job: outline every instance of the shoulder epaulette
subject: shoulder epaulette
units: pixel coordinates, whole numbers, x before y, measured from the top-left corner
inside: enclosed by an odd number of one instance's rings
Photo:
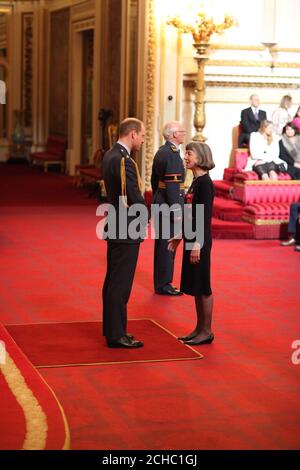
[[[120,152],[122,156],[123,157],[128,158],[126,159],[130,158],[130,157],[127,152],[124,148],[120,148]]]

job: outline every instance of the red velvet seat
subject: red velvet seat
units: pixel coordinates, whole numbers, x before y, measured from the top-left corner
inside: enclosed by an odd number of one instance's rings
[[[257,239],[262,239],[266,238],[271,239],[276,239],[285,237],[287,232],[287,226],[289,218],[290,204],[288,203],[254,203],[244,207],[242,218],[243,221],[253,224],[254,232],[254,237]]]
[[[237,148],[235,151],[234,158],[235,164],[235,168],[239,171],[243,170],[246,167],[249,155],[249,149],[247,148]]]
[[[65,165],[65,154],[67,146],[67,142],[64,138],[57,136],[49,136],[46,146],[46,149],[43,151],[31,153],[31,160],[33,163],[38,162],[42,163],[46,173],[48,170],[48,165],[53,164],[60,165],[62,173],[64,171]]]
[[[102,170],[102,163],[104,152],[102,149],[98,149],[94,154],[93,159],[93,163],[84,165],[76,165],[75,170],[75,183],[78,187],[83,185],[87,183],[91,183],[99,181],[102,181],[103,177]]]
[[[232,198],[244,205],[241,218],[245,222],[250,223],[253,227],[254,238],[263,239],[281,238],[286,235],[290,204],[300,201],[300,180],[291,180],[290,174],[284,173],[278,173],[278,181],[266,181],[260,180],[257,174],[252,171],[243,171],[247,164],[249,153],[248,149],[238,148],[235,152],[235,166],[224,169],[223,181],[215,181],[216,196],[225,199],[218,213],[215,209],[215,215],[220,219],[227,217],[226,206],[226,200]]]
[[[270,181],[272,180],[265,181],[259,180],[256,173],[252,172],[245,172],[236,174],[234,181],[233,198],[246,204],[259,203],[286,203],[291,204],[300,200],[300,180],[291,180],[289,175],[286,173],[279,173],[277,181]]]

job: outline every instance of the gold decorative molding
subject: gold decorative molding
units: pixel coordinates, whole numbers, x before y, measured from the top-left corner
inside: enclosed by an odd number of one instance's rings
[[[180,122],[181,116],[181,108],[182,94],[181,96],[182,90],[182,66],[183,50],[182,35],[181,35],[178,30],[177,35],[177,61],[176,74],[177,78],[176,95],[176,112],[175,119]]]
[[[246,222],[250,223],[254,225],[265,226],[275,225],[284,224],[288,224],[288,220],[276,219],[269,220],[261,219],[256,219],[252,217],[246,216],[242,216],[242,220]]]
[[[270,83],[264,82],[239,82],[233,81],[229,82],[225,81],[206,81],[206,85],[212,87],[250,87],[257,88],[281,88],[279,89],[285,88],[289,89],[293,88],[295,89],[300,88],[300,82],[298,83],[278,83],[268,82]]]
[[[284,83],[276,82],[278,83],[268,82],[249,82],[227,81],[217,81],[205,80],[206,86],[213,87],[224,87],[245,88],[243,87],[249,88],[253,87],[254,88],[276,88],[285,89],[283,88],[292,89],[296,89],[300,88],[300,81],[297,83]],[[196,80],[184,80],[184,88],[194,88],[196,84]]]
[[[229,60],[218,60],[210,59],[207,63],[208,66],[220,66],[249,67],[282,68],[300,68],[300,63],[278,62],[269,62],[251,61]]]
[[[265,50],[265,47],[258,45],[257,46],[253,45],[238,45],[218,44],[213,44],[212,42],[211,47],[211,49],[220,50],[225,50],[250,51],[261,51]]]
[[[162,22],[160,28],[160,66],[159,70],[160,76],[160,95],[159,99],[160,103],[159,110],[159,145],[162,145],[164,141],[162,133],[164,122],[163,123],[164,117],[165,95],[165,78],[166,56],[166,26],[164,22]]]
[[[85,18],[95,17],[95,3],[98,3],[97,0],[81,0],[80,4],[77,1],[76,5],[73,4],[71,9],[72,11],[72,19],[73,21],[82,20]]]
[[[74,6],[82,4],[84,0],[44,0],[45,4],[45,7],[49,9],[49,11],[53,11],[70,7],[74,7]]]
[[[270,79],[270,75],[259,75],[255,74],[251,75],[247,74],[238,74],[212,73],[208,73],[207,76],[212,77],[220,77],[224,78],[225,77],[230,78],[228,77],[237,78],[265,78]],[[291,76],[283,75],[285,76],[275,75],[272,74],[272,78],[275,79],[283,79],[281,78],[292,80],[290,79],[295,79],[300,80],[300,75],[298,76]],[[197,74],[193,73],[184,73],[185,77],[191,77],[191,80]]]
[[[267,48],[261,45],[239,45],[217,44],[211,44],[211,48],[217,50],[227,50],[248,51],[263,51]],[[276,52],[300,53],[300,48],[278,47],[274,46],[276,47],[272,47],[272,50]]]
[[[148,190],[151,186],[151,175],[153,156],[154,128],[155,98],[155,83],[156,61],[156,26],[154,8],[154,0],[149,0],[148,5],[148,31],[146,73],[146,111],[145,124],[146,134],[145,139],[146,143],[145,158],[145,189]]]
[[[0,365],[0,369],[6,381],[8,386],[22,410],[24,414],[26,426],[26,432],[25,439],[22,450],[43,450],[46,446],[48,429],[47,418],[37,399],[28,386],[21,372],[7,351],[6,353],[6,363]]]
[[[0,18],[0,49],[6,49],[7,47],[7,30],[6,15],[1,15]]]
[[[76,32],[80,32],[85,30],[94,29],[95,27],[95,20],[94,18],[90,18],[92,19],[82,21],[78,21],[74,22],[74,31]]]

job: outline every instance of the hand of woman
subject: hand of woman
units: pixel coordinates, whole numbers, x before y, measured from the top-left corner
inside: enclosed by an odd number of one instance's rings
[[[168,250],[172,252],[175,252],[177,248],[181,241],[181,238],[180,238],[175,237],[168,240]]]
[[[300,169],[300,163],[296,162],[294,164],[295,167]]]
[[[200,244],[196,242],[197,243],[194,243],[192,251],[191,249],[190,258],[190,262],[191,264],[195,264],[199,263],[200,259]]]

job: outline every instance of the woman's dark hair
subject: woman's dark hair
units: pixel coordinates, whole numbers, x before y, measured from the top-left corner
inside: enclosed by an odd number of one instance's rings
[[[295,135],[299,135],[300,133],[299,129],[298,128],[294,123],[290,122],[288,123],[283,127],[282,134],[286,134],[286,130],[288,127],[293,129],[295,131]]]
[[[204,143],[192,142],[188,144],[187,143],[186,150],[191,150],[195,152],[198,158],[198,162],[197,163],[200,168],[206,171],[212,170],[215,166],[215,165],[213,161],[212,153],[210,147],[206,144]]]

